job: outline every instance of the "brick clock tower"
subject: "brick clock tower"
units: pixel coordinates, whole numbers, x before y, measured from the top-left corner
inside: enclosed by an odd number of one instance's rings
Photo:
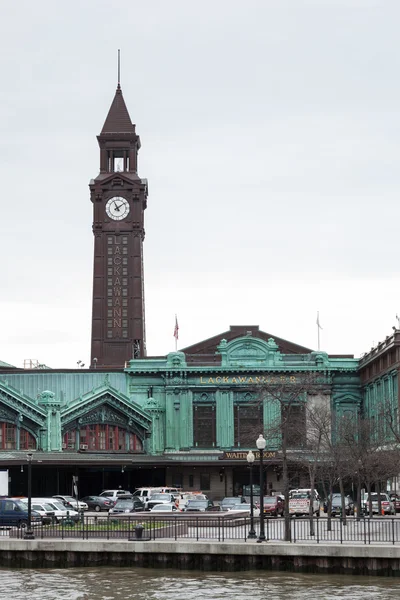
[[[98,141],[100,149],[100,174],[89,183],[91,200],[93,205],[94,261],[92,321],[91,368],[124,367],[125,361],[135,358],[143,358],[146,354],[143,256],[144,224],[144,212],[147,202],[147,180],[139,177],[137,173],[137,161],[140,140],[131,121],[119,84]]]

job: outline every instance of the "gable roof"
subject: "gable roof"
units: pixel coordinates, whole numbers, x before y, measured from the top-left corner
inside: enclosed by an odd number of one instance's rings
[[[278,346],[280,352],[284,354],[307,354],[313,351],[312,349],[299,345],[266,332],[260,330],[258,325],[233,325],[229,330],[185,348],[181,350],[187,355],[191,355],[194,362],[198,362],[206,356],[215,355],[218,346],[222,339],[229,341],[241,337],[248,335],[268,341],[272,337]]]

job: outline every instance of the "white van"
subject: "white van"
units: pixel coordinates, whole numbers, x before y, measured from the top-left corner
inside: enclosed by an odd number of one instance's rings
[[[132,495],[130,491],[119,489],[115,490],[104,490],[98,495],[101,497],[106,497],[111,499],[115,501],[116,502],[119,497],[123,497],[130,496]]]
[[[178,495],[181,491],[174,487],[143,487],[135,490],[133,497],[139,497],[144,503],[152,494],[159,493],[169,493]]]
[[[152,493],[161,493],[161,487],[141,487],[143,488],[139,488],[134,491],[133,496],[136,497],[140,498],[143,502],[149,497],[150,497]]]

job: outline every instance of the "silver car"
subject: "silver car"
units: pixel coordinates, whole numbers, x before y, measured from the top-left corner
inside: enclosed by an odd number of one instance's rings
[[[168,503],[168,504],[157,504],[150,509],[150,512],[155,513],[170,513],[179,512],[177,507],[173,504],[172,503]]]

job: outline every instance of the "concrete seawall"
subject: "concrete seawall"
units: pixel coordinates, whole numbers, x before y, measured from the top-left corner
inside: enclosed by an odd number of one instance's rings
[[[0,540],[0,566],[5,567],[59,568],[97,566],[168,568],[211,571],[275,570],[297,572],[320,573],[336,573],[360,575],[400,576],[400,546],[386,545],[369,545],[331,544],[327,545],[305,544],[239,542],[235,541],[222,543],[214,542],[135,541],[55,540],[9,540]]]

